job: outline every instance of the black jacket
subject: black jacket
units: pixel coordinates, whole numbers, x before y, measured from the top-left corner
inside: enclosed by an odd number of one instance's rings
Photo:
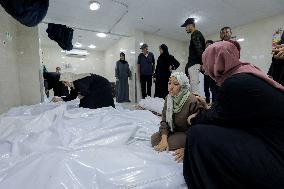
[[[72,83],[74,84],[74,88],[70,90],[70,95],[67,95],[69,96],[61,98],[65,101],[70,101],[76,99],[79,94],[83,96],[84,96],[84,98],[80,100],[80,107],[93,109],[112,106],[113,108],[114,106],[114,101],[112,95],[112,90],[110,82],[105,78],[101,76],[93,74],[92,75],[75,81]]]
[[[196,30],[191,34],[191,38],[189,48],[188,65],[188,67],[190,67],[196,64],[202,64],[202,55],[205,49],[205,40],[201,32],[197,30]]]

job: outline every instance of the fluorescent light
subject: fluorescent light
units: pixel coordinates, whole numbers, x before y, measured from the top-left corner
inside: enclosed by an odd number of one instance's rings
[[[242,42],[246,40],[244,38],[240,38],[236,40],[239,42]]]
[[[80,49],[73,49],[70,51],[66,51],[66,55],[78,55],[85,56],[89,54],[87,51],[88,50]]]
[[[82,46],[82,44],[78,42],[76,42],[74,46],[77,48],[83,47]]]
[[[96,47],[96,46],[92,44],[88,46],[90,49],[95,49]]]
[[[135,54],[135,51],[132,51],[129,53],[134,54]]]
[[[141,46],[145,43],[141,42],[140,45]]]
[[[107,35],[104,33],[97,33],[96,35],[101,38],[105,38]]]
[[[94,11],[99,10],[101,6],[99,2],[95,1],[91,1],[90,4],[89,9],[90,7],[90,10]]]
[[[65,59],[64,55],[63,57],[62,55],[62,59]]]
[[[126,50],[124,49],[120,49],[120,52],[126,52]]]
[[[84,61],[85,61],[85,58],[82,58],[79,60]]]
[[[66,51],[62,50],[60,51],[63,53]]]

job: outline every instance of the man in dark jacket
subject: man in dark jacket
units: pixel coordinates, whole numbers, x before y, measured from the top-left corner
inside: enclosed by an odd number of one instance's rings
[[[234,44],[237,48],[239,52],[241,51],[241,47],[239,43],[235,40],[230,39],[232,38],[232,29],[230,27],[226,26],[227,27],[223,27],[220,31],[220,39],[223,41],[228,41]],[[240,58],[240,53],[239,56]]]
[[[202,53],[204,52],[205,48],[205,40],[201,32],[196,29],[195,26],[195,19],[193,18],[188,18],[185,22],[181,27],[185,27],[187,33],[191,33],[191,38],[189,47],[189,51],[188,62],[186,66],[188,69],[188,73],[187,71],[184,71],[189,74],[190,84],[191,85],[190,90],[192,92],[199,93],[199,77],[200,67],[202,64]]]
[[[148,51],[148,46],[147,44],[143,44],[140,49],[142,50],[142,54],[141,52],[138,57],[137,68],[138,78],[140,79],[141,85],[142,98],[144,98],[147,96],[151,96],[152,79],[155,67],[155,61],[154,54]]]

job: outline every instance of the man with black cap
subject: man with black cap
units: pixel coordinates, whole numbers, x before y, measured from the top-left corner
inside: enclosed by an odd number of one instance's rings
[[[190,91],[195,93],[199,93],[199,76],[200,68],[202,64],[202,55],[205,49],[205,40],[201,32],[196,29],[195,26],[195,19],[193,18],[188,18],[185,22],[181,27],[185,27],[187,33],[191,33],[191,38],[190,42],[189,49],[188,63],[187,63],[185,72],[189,74],[188,75],[190,80]]]
[[[148,46],[147,44],[143,44],[140,49],[142,50],[142,54],[141,52],[138,57],[137,68],[137,75],[140,80],[141,86],[142,97],[143,99],[147,96],[151,96],[152,78],[155,68],[155,61],[154,54],[148,51]]]

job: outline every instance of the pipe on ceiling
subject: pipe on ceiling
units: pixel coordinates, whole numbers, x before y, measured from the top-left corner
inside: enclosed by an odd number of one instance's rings
[[[128,12],[128,5],[126,3],[116,0],[110,0],[115,3],[123,6],[124,8],[125,6],[125,11],[118,19],[111,27],[108,32],[108,33],[112,33],[112,31],[115,27],[118,23],[119,24],[126,14],[128,14],[129,10]]]

